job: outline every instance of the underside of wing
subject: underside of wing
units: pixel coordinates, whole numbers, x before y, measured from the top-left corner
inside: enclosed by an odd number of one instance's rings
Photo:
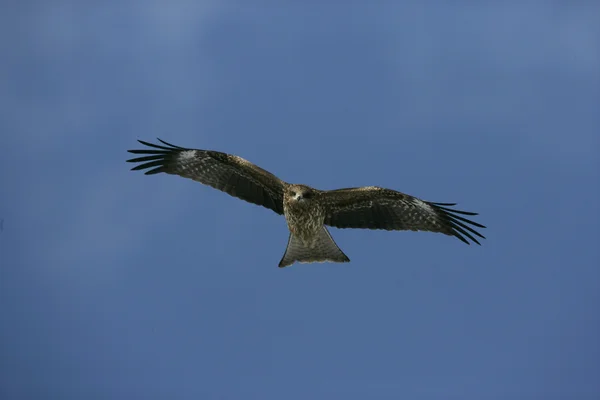
[[[283,192],[285,183],[272,174],[242,158],[237,156],[215,151],[185,148],[173,145],[158,139],[163,145],[154,144],[139,140],[139,142],[149,148],[138,150],[128,150],[128,152],[143,156],[127,160],[127,162],[140,163],[131,170],[147,170],[144,174],[149,175],[165,172],[164,173],[177,175],[194,180],[244,200],[270,209],[279,214],[283,214]]]
[[[376,187],[362,187],[327,191],[322,193],[322,201],[326,212],[325,225],[341,228],[353,228],[424,231],[437,232],[453,236],[470,245],[469,240],[475,243],[480,244],[476,237],[486,238],[472,227],[485,228],[485,226],[463,217],[477,215],[477,213],[462,211],[450,208],[456,204],[446,203],[435,203],[424,201],[412,196],[392,190]]]

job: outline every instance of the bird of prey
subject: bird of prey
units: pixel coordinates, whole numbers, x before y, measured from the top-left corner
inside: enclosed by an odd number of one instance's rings
[[[462,216],[473,216],[478,214],[452,209],[453,203],[433,203],[393,190],[374,186],[331,190],[319,190],[303,184],[292,184],[285,182],[269,172],[238,156],[215,151],[179,147],[158,139],[163,145],[154,144],[138,140],[148,148],[128,151],[143,156],[127,160],[127,162],[140,163],[131,170],[146,170],[145,175],[161,173],[177,175],[194,180],[254,204],[265,207],[285,217],[290,234],[286,250],[278,267],[289,266],[296,262],[304,263],[319,262],[349,262],[350,260],[335,243],[326,227],[424,231],[437,232],[456,237],[469,245],[469,240],[480,245],[475,237],[486,238],[469,225],[481,228],[486,227]]]

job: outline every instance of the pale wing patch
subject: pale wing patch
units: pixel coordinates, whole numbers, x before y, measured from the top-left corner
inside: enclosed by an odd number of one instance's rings
[[[180,160],[185,162],[195,159],[197,151],[195,150],[188,150],[180,152],[178,157]]]
[[[433,209],[430,205],[423,201],[419,199],[415,198],[414,197],[412,201],[414,205],[420,208],[424,211],[430,214],[435,214],[434,210]]]

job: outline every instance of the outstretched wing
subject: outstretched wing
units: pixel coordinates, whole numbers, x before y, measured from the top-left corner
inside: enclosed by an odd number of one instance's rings
[[[326,214],[324,224],[340,228],[354,228],[425,231],[437,232],[455,236],[462,241],[468,244],[467,238],[476,243],[480,244],[473,235],[482,238],[486,238],[471,227],[485,228],[486,227],[459,215],[477,215],[476,213],[461,211],[448,208],[456,204],[426,202],[415,197],[392,190],[376,187],[362,187],[335,190],[322,192],[320,198]]]
[[[279,214],[283,214],[283,195],[285,182],[268,172],[240,157],[220,152],[179,147],[158,139],[164,146],[137,140],[141,143],[151,148],[140,150],[127,150],[131,153],[145,156],[127,160],[127,162],[142,163],[132,168],[132,170],[139,170],[150,169],[144,173],[150,175],[162,172],[177,175],[194,180],[244,200],[270,209]]]

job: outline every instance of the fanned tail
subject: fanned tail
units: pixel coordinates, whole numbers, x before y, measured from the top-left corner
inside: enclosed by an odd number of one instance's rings
[[[337,245],[325,227],[324,225],[319,232],[318,239],[313,247],[305,247],[301,240],[291,233],[289,237],[287,247],[284,255],[279,264],[280,268],[289,266],[296,262],[304,263],[321,262],[349,262],[349,259]]]

